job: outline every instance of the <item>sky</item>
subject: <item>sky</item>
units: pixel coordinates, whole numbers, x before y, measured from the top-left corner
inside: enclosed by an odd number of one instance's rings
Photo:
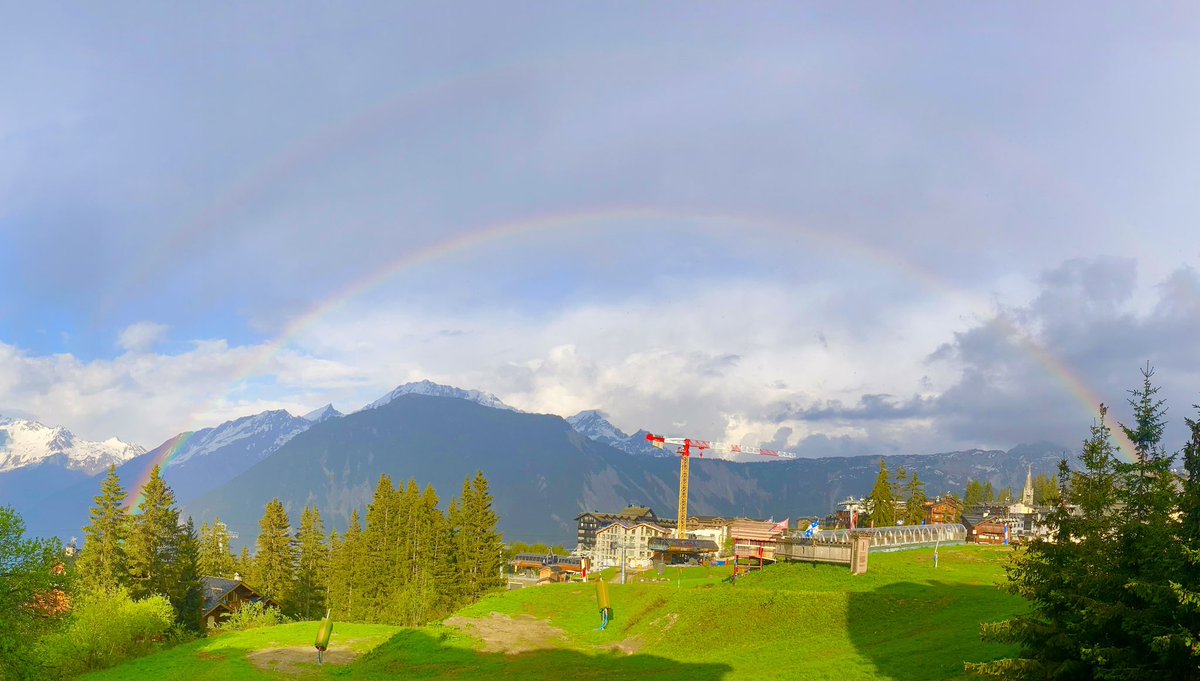
[[[422,379],[491,392],[518,409],[563,415],[600,408],[621,428],[792,450],[806,456],[929,452],[1045,441],[1075,448],[1087,435],[1101,400],[1127,422],[1127,395],[1149,363],[1168,407],[1167,448],[1179,448],[1200,396],[1200,89],[1200,9],[1193,3],[553,3],[25,3],[5,9],[0,39],[0,414],[64,426],[90,440],[115,436],[150,448],[179,432],[278,407],[300,414],[327,403],[352,412],[402,383]]]

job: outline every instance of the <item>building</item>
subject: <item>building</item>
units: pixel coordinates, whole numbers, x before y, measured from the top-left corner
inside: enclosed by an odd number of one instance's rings
[[[591,551],[595,545],[598,530],[616,521],[639,522],[647,522],[657,524],[664,524],[654,513],[651,508],[631,505],[618,513],[610,513],[590,512],[581,514],[576,517],[578,527],[577,534],[578,550],[585,553]]]
[[[279,607],[276,602],[262,596],[239,579],[229,579],[214,577],[202,577],[203,598],[202,619],[209,628],[223,621],[244,604],[250,602],[262,602],[271,607]]]
[[[1007,524],[998,519],[988,519],[971,526],[967,539],[970,542],[981,544],[1003,544],[1008,541],[1009,533]]]
[[[926,520],[929,524],[950,524],[960,522],[963,511],[962,504],[952,497],[946,496],[926,501],[924,505]]]
[[[739,519],[731,523],[729,532],[734,545],[735,571],[741,571],[741,566],[746,565],[750,569],[761,569],[764,561],[773,561],[777,542],[788,527],[788,520],[776,524],[770,521]]]
[[[864,519],[868,525],[869,512],[866,499],[862,498],[856,498],[851,496],[838,503],[838,509],[834,515],[833,523],[825,523],[830,527],[841,527],[845,528],[858,527],[864,525]]]
[[[653,554],[648,545],[651,538],[670,537],[671,531],[655,523],[617,520],[601,528],[596,533],[595,545],[592,550],[592,563],[598,568],[621,565],[623,558],[628,565],[634,563],[649,564]]]

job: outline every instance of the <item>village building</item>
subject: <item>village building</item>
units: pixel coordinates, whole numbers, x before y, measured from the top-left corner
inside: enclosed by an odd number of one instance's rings
[[[924,506],[926,521],[930,524],[951,524],[960,522],[963,511],[963,505],[955,498],[947,496],[926,501]]]
[[[739,519],[733,522],[730,527],[730,536],[734,544],[735,571],[741,571],[743,565],[748,569],[761,569],[765,561],[774,561],[776,544],[789,527],[787,519],[777,524],[770,521]]]
[[[596,533],[602,528],[616,521],[639,522],[646,522],[658,524],[667,524],[658,519],[651,508],[632,505],[617,513],[586,512],[581,514],[576,517],[578,527],[577,534],[577,551],[585,553],[589,552],[596,546]]]
[[[968,531],[967,540],[972,543],[985,544],[1004,544],[1008,542],[1010,537],[1009,525],[999,519],[988,519],[973,525]]]
[[[236,610],[246,603],[253,602],[262,602],[271,607],[280,607],[276,602],[261,595],[240,579],[228,579],[216,577],[201,577],[203,593],[202,620],[208,628],[212,628],[229,617]]]
[[[671,531],[659,525],[649,522],[640,522],[624,520],[617,520],[601,528],[596,533],[595,545],[592,550],[592,563],[599,568],[622,565],[622,559],[629,565],[637,564],[650,565],[652,553],[649,547],[649,542],[652,538],[667,537],[671,535]]]

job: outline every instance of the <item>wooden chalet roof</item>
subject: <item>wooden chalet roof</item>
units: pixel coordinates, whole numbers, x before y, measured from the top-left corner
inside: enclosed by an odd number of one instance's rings
[[[226,604],[226,600],[229,594],[241,588],[250,593],[244,600],[257,601],[266,601],[269,605],[276,606],[274,602],[263,597],[242,581],[216,577],[201,577],[204,601],[203,606],[203,615],[207,616],[215,609],[222,605]]]

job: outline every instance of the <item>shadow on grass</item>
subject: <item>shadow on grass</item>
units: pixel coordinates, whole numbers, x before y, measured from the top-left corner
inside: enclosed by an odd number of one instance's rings
[[[995,586],[933,582],[929,583],[895,583],[870,592],[850,593],[847,617],[849,637],[859,653],[875,665],[881,677],[901,681],[971,678],[963,670],[964,661],[978,662],[1005,657],[1015,652],[1012,647],[980,641],[980,624],[1004,619],[1024,610],[1023,601]]]
[[[621,679],[644,678],[698,681],[720,681],[733,667],[724,664],[686,663],[649,655],[600,652],[595,654],[566,649],[542,649],[513,654],[479,652],[459,645],[462,639],[454,634],[413,629],[400,632],[349,667],[330,671],[328,675],[340,678],[368,680],[381,679],[486,679],[493,681],[508,679]]]

